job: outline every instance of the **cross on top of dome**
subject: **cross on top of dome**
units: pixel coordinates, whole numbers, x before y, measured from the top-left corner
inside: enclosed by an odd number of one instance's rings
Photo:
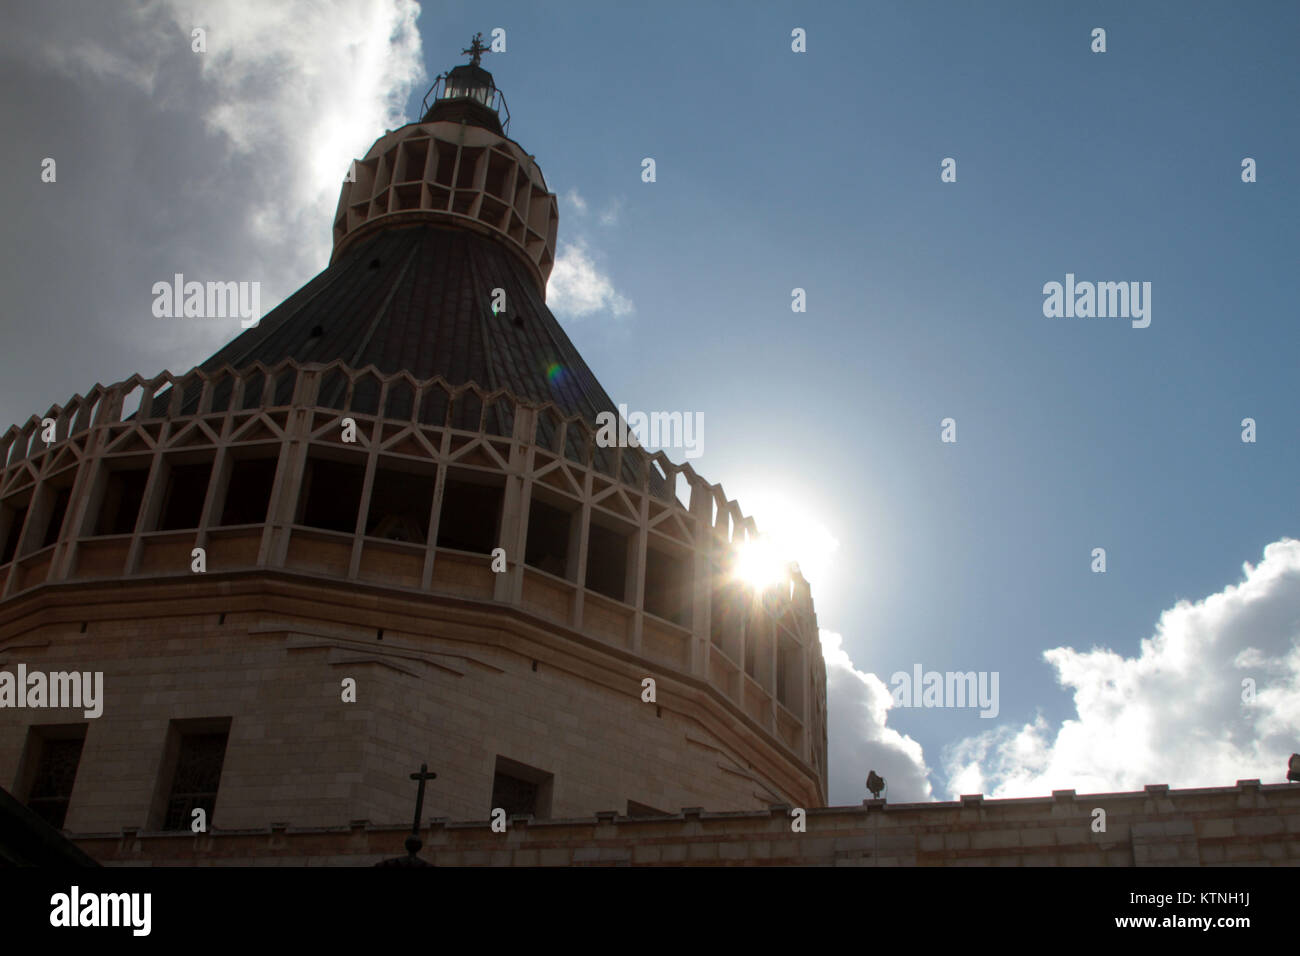
[[[482,32],[477,32],[472,40],[471,47],[461,50],[463,54],[471,56],[471,65],[476,66],[480,65],[481,55],[486,52],[490,52],[490,48],[482,44]]]
[[[492,51],[490,46],[484,43],[482,31],[473,36],[471,45],[461,52],[471,58],[469,63],[459,65],[437,78],[422,102],[423,123],[439,119],[479,126],[504,136],[509,124],[509,110],[490,73],[480,65],[482,54]],[[430,107],[430,97],[435,99]]]

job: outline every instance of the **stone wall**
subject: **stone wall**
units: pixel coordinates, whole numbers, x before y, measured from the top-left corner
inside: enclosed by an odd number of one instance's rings
[[[459,823],[437,820],[423,831],[422,859],[437,865],[562,866],[576,865],[1075,866],[1300,865],[1300,786],[1246,780],[1226,788],[1175,790],[1153,785],[1140,792],[1080,795],[1064,790],[1042,798],[991,800],[969,795],[956,802],[894,805],[870,799],[861,806],[808,809],[805,833],[792,832],[791,808],[783,805],[756,812],[711,813],[692,808],[667,818],[632,819],[607,811],[582,820],[547,821],[511,820],[506,833],[494,833],[486,821]],[[197,836],[130,833],[76,836],[79,846],[106,865],[148,864],[161,865],[368,865],[401,855],[406,830],[398,826],[376,827],[358,820],[350,826],[314,829],[278,828]],[[1106,810],[1106,832],[1093,832],[1094,809]]]
[[[133,584],[100,584],[52,589],[8,602],[0,612],[0,670],[104,672],[103,715],[89,720],[78,710],[0,708],[0,780],[21,799],[25,747],[31,726],[85,724],[87,732],[64,827],[73,832],[120,832],[124,827],[158,828],[165,747],[171,721],[230,718],[229,738],[212,823],[215,828],[322,827],[363,818],[394,824],[410,818],[415,791],[407,775],[425,762],[439,775],[425,802],[426,814],[471,819],[489,814],[497,756],[553,774],[551,817],[572,817],[634,802],[665,810],[690,804],[759,809],[779,800],[817,801],[818,782],[794,755],[775,746],[707,684],[646,666],[645,662],[482,601],[407,596],[270,572]],[[643,702],[641,680],[657,677],[657,702]],[[356,680],[356,702],[343,702],[342,679]]]

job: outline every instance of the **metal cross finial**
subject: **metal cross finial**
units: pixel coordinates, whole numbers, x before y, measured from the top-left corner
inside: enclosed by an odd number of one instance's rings
[[[384,860],[374,865],[382,867],[423,867],[431,865],[418,857],[422,844],[419,834],[419,827],[422,814],[423,802],[426,780],[436,779],[436,773],[427,772],[427,764],[422,763],[420,772],[410,774],[410,779],[418,781],[418,793],[411,834],[403,841],[408,855],[404,858],[396,858]]]
[[[483,45],[481,41],[482,33],[478,32],[474,37],[470,48],[464,49],[461,53],[472,56],[471,65],[475,66],[479,66],[482,53],[490,52],[489,47]]]
[[[418,781],[418,787],[417,800],[413,822],[412,835],[418,840],[419,828],[422,812],[426,780],[436,779],[437,773],[428,772],[426,762],[422,764],[419,772],[410,774],[410,779]]]

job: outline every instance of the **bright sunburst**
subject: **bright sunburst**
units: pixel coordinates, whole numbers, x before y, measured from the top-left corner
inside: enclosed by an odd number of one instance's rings
[[[738,553],[734,573],[737,578],[755,590],[762,591],[786,578],[788,558],[784,558],[775,543],[768,536],[757,536],[741,543]]]
[[[753,515],[762,533],[740,545],[734,571],[736,578],[759,591],[786,580],[788,564],[795,563],[816,592],[825,595],[829,582],[831,569],[839,543],[814,513],[804,505],[794,503],[787,497],[760,493],[741,499],[753,508],[747,512]]]

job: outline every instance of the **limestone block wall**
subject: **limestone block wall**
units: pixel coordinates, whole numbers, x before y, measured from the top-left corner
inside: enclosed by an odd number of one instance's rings
[[[112,586],[71,585],[9,604],[0,615],[0,669],[103,671],[103,715],[93,720],[71,710],[0,708],[0,782],[17,787],[30,726],[41,724],[85,724],[88,728],[64,827],[72,833],[121,833],[124,827],[156,832],[166,742],[170,721],[230,718],[229,738],[211,827],[219,832],[272,826],[327,827],[362,819],[397,825],[408,819],[415,799],[409,773],[425,762],[439,775],[426,794],[425,813],[462,819],[487,819],[498,756],[553,774],[549,816],[568,817],[635,802],[668,811],[685,804],[758,809],[780,799],[816,803],[820,789],[794,756],[763,741],[703,683],[655,671],[629,653],[619,657],[522,616],[510,618],[484,602],[389,598],[382,589],[304,581],[298,575],[253,573]],[[641,700],[644,676],[659,679],[656,704]],[[342,679],[356,680],[356,702],[343,701]]]
[[[1232,787],[1180,790],[1155,785],[1138,792],[1080,795],[1068,790],[1030,799],[988,800],[972,795],[955,802],[893,805],[871,800],[860,806],[807,809],[806,833],[793,833],[788,804],[753,812],[714,813],[688,808],[668,818],[634,820],[610,810],[584,819],[545,821],[514,820],[506,833],[492,833],[487,823],[436,820],[423,829],[421,858],[436,865],[559,866],[615,865],[1000,866],[1300,866],[1300,786],[1245,780]],[[403,855],[402,842],[408,830],[356,821],[352,826],[317,829],[267,828],[257,832],[196,837],[125,833],[78,839],[80,847],[105,864],[204,865],[236,862],[261,865],[368,865]],[[1091,826],[1097,806],[1107,811],[1107,832],[1095,833]]]

